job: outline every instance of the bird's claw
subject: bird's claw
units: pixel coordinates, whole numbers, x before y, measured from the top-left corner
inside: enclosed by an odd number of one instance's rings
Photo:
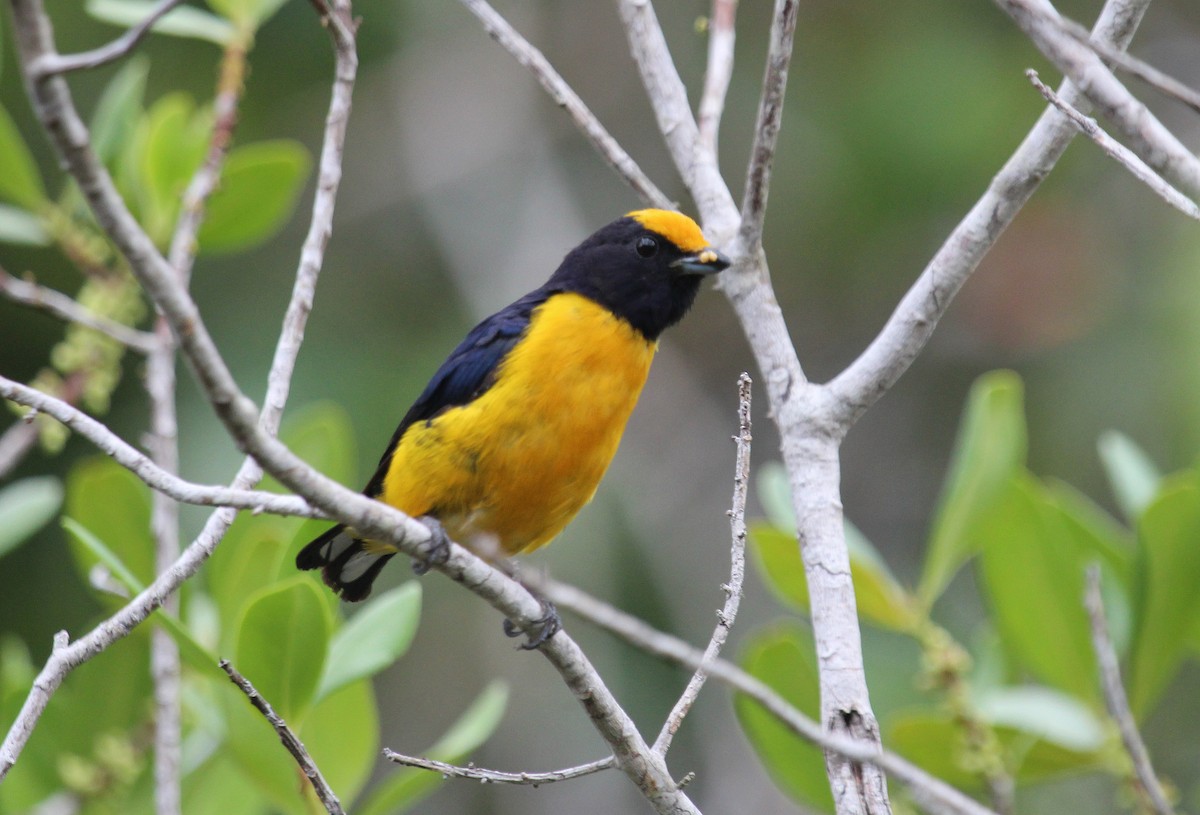
[[[529,635],[528,640],[518,646],[522,650],[534,650],[540,647],[556,634],[562,627],[561,619],[553,603],[545,599],[541,599],[543,615],[531,621],[531,626],[534,630]],[[505,619],[502,624],[505,635],[511,638],[520,636],[525,632],[511,620]]]
[[[430,539],[424,545],[421,557],[414,557],[411,564],[414,574],[421,576],[428,572],[432,566],[444,564],[450,558],[450,540],[442,524],[436,518],[427,515],[418,519],[430,530]]]

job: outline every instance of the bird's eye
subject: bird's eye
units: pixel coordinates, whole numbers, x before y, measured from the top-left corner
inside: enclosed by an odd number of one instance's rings
[[[654,238],[647,236],[640,237],[635,246],[637,253],[644,258],[649,258],[656,254],[659,248],[658,242]]]

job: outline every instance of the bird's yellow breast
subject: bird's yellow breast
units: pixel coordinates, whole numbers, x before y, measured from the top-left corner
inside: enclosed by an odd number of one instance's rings
[[[391,460],[381,498],[410,515],[438,516],[451,536],[466,543],[479,534],[492,536],[501,549],[510,554],[537,548],[555,537],[590,499],[616,451],[627,420],[645,383],[656,347],[629,324],[587,298],[573,293],[558,293],[534,310],[526,333],[499,366],[493,386],[471,403],[452,408],[429,421],[417,422],[404,433]]]

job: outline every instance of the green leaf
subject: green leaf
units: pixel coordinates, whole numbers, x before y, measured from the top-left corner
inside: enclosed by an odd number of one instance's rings
[[[891,715],[885,720],[884,741],[894,750],[940,780],[967,791],[981,791],[984,787],[983,777],[975,769],[964,765],[965,741],[962,727],[944,711],[910,710]],[[1015,764],[1017,777],[1022,782],[1042,780],[1099,766],[1102,759],[1095,751],[1077,752],[1041,738],[1038,727],[1029,731],[997,721],[995,727],[998,739]],[[1009,712],[1001,702],[998,712],[1003,719]],[[1015,719],[1022,719],[1020,711],[1013,711]],[[1055,730],[1053,726],[1040,728]]]
[[[148,585],[154,577],[154,541],[150,528],[151,506],[147,487],[135,476],[108,458],[97,457],[84,460],[74,466],[68,475],[65,513],[107,546],[139,585]],[[81,579],[88,584],[91,569],[99,560],[98,554],[76,539],[72,544],[72,551]]]
[[[235,760],[228,751],[217,750],[200,766],[184,775],[182,782],[182,811],[190,815],[228,815],[233,812],[242,815],[256,815],[267,812],[267,803],[259,791],[236,764]]]
[[[145,584],[139,581],[115,553],[97,536],[81,524],[65,515],[62,520],[63,528],[120,582],[124,585],[131,595],[144,590]]]
[[[847,522],[846,531],[857,609],[864,619],[884,628],[900,631],[912,631],[922,618],[916,601],[896,579],[872,545],[853,525]],[[751,549],[765,584],[780,601],[793,607],[801,614],[809,614],[809,599],[804,568],[796,538],[772,526],[756,523],[750,530]]]
[[[1083,605],[1085,564],[1096,558],[1095,549],[1076,536],[1083,533],[1059,507],[1047,498],[1032,476],[1015,477],[976,534],[983,545],[980,566],[988,603],[1003,645],[1012,658],[1044,682],[1088,700],[1097,697],[1096,667],[1088,619]]]
[[[209,201],[206,219],[197,239],[202,252],[225,252],[242,250],[263,242],[275,234],[291,215],[312,163],[307,150],[297,142],[286,140],[275,140],[248,145],[234,150],[229,154],[222,175],[220,186]]]
[[[978,551],[980,543],[977,533],[981,518],[997,500],[1012,476],[1024,464],[1027,442],[1023,406],[1023,386],[1018,376],[1010,371],[995,371],[979,378],[971,389],[949,472],[936,514],[923,572],[917,594],[925,605],[932,605],[959,568]]]
[[[736,695],[735,710],[743,730],[761,761],[774,781],[785,793],[805,804],[826,812],[834,810],[822,751],[794,733],[748,697]],[[819,719],[819,685],[811,635],[795,623],[783,623],[755,632],[739,661],[744,669],[771,687],[798,709],[811,717]]]
[[[461,764],[492,735],[502,719],[507,703],[509,692],[507,684],[501,680],[493,680],[436,743],[421,754],[440,761]],[[414,768],[404,768],[391,773],[355,811],[357,815],[397,815],[408,810],[438,787],[444,780],[438,775]]]
[[[258,28],[277,12],[286,0],[209,0],[209,5],[221,15],[239,25],[252,31]]]
[[[422,594],[420,584],[415,581],[410,582],[389,591],[370,601],[335,634],[330,644],[329,655],[317,693],[317,698],[322,698],[357,680],[373,676],[400,658],[408,649],[416,632],[420,617]]]
[[[1129,437],[1115,430],[1110,430],[1101,434],[1098,440],[1098,452],[1117,504],[1125,518],[1131,523],[1136,521],[1157,492],[1162,476],[1150,457]]]
[[[236,647],[236,666],[283,717],[295,728],[300,725],[313,699],[324,666],[332,623],[326,605],[311,581],[300,575],[259,591],[247,604],[239,626]]]
[[[141,114],[146,82],[149,70],[149,60],[143,55],[134,55],[112,78],[98,100],[91,121],[92,143],[98,157],[111,169],[116,159],[133,138]]]
[[[349,805],[359,793],[369,778],[379,755],[379,725],[376,700],[370,681],[362,680],[345,685],[319,701],[306,718],[299,735],[328,782],[345,805]],[[317,803],[316,796],[306,784],[306,793]]]
[[[1195,631],[1200,615],[1200,597],[1196,590],[1200,582],[1200,481],[1194,472],[1165,480],[1157,496],[1144,510],[1138,530],[1141,545],[1136,566],[1137,579],[1134,605],[1136,621],[1129,681],[1132,708],[1139,718],[1145,717],[1176,673],[1186,651],[1188,638]]]
[[[0,105],[0,199],[8,201],[27,211],[36,212],[47,203],[45,189],[37,166],[29,149],[12,119],[4,107]]]
[[[230,648],[246,605],[260,590],[276,582],[295,526],[292,520],[269,515],[254,516],[242,515],[233,524],[221,545],[213,554],[206,567],[208,588],[218,609],[223,648]]]
[[[210,42],[222,47],[233,41],[236,35],[236,29],[226,21],[215,15],[191,6],[181,6],[170,11],[154,24],[152,32]],[[88,0],[85,7],[88,14],[99,20],[123,27],[132,27],[145,19],[157,4],[151,0]]]
[[[163,96],[152,105],[139,125],[137,142],[140,153],[138,168],[142,206],[141,215],[146,229],[159,244],[165,243],[175,222],[183,192],[203,160],[207,147],[211,124],[211,113],[206,109],[198,110],[193,100],[186,93],[176,92]]]
[[[978,695],[974,702],[977,709],[984,719],[995,726],[1005,726],[1036,736],[1042,740],[1077,753],[1095,753],[1104,747],[1106,736],[1105,728],[1088,707],[1075,698],[1049,688],[1034,686],[996,688]]]
[[[777,529],[796,534],[797,526],[792,499],[791,487],[785,467],[781,462],[769,461],[759,469],[756,486],[756,494],[770,521]]]
[[[51,238],[45,230],[39,217],[25,210],[0,203],[0,243],[37,246],[48,246],[51,242]]]
[[[25,478],[0,489],[0,557],[28,539],[54,517],[63,501],[63,487],[57,478],[50,476]]]

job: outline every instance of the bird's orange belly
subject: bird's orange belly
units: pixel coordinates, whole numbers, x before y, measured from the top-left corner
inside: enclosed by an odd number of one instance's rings
[[[531,550],[552,540],[591,498],[615,453],[628,418],[646,380],[656,346],[619,317],[578,294],[556,294],[534,312],[527,334],[500,366],[495,383],[478,399],[409,428],[399,443],[385,479],[382,499],[411,515],[435,515],[454,538],[468,544],[480,538],[508,554]]]

